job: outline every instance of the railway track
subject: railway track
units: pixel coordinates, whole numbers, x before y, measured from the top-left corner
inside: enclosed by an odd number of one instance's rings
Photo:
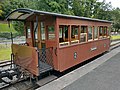
[[[11,65],[11,61],[9,60],[5,60],[7,61],[1,61],[0,64],[0,68],[7,66],[10,66]]]
[[[52,79],[51,78],[45,79],[47,78],[43,79],[39,82],[40,84],[41,85],[36,84],[32,84],[30,83],[30,79],[22,80],[21,81],[10,84],[8,84],[4,86],[1,87],[0,85],[0,89],[4,90],[8,90],[9,87],[11,90],[14,89],[15,90],[20,90],[20,89],[25,90],[32,90],[36,89],[36,88],[44,85],[52,81]],[[11,66],[11,61],[4,61],[0,62],[0,68],[8,67]],[[113,44],[111,44],[110,51],[120,46],[120,42]],[[53,80],[57,79],[59,76],[53,79]],[[60,76],[62,76],[61,74]],[[47,81],[48,81],[48,82],[47,83]],[[17,89],[15,89],[15,88],[16,88]],[[18,89],[18,88],[19,88],[19,89]]]

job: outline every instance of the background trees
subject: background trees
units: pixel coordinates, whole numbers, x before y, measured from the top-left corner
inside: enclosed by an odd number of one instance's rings
[[[92,18],[96,18],[100,19],[113,21],[113,28],[116,28],[113,30],[119,31],[120,27],[120,9],[118,8],[116,8],[116,9],[112,7],[111,3],[105,3],[105,0],[102,1],[104,2],[98,2],[98,0],[2,0],[2,2],[0,4],[0,19],[4,19],[7,14],[13,10],[19,8],[29,8],[39,10],[53,12],[57,13],[73,15],[80,16],[88,17]],[[20,33],[18,34],[23,34],[22,29],[21,31],[22,24],[21,26],[17,23],[19,22],[14,22],[14,25],[15,29]]]

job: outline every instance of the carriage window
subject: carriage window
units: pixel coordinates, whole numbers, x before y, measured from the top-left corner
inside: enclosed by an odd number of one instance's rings
[[[34,29],[35,33],[34,31],[35,39],[35,45],[33,45],[37,47],[38,45],[38,26],[37,22],[34,22]]]
[[[103,33],[104,37],[107,37],[107,27],[104,27],[103,29]]]
[[[80,38],[80,42],[86,42],[87,40],[87,26],[81,26],[81,31]]]
[[[40,23],[41,31],[41,40],[45,40],[45,30],[44,23],[42,22]]]
[[[98,39],[98,27],[95,26],[94,29],[94,39]]]
[[[55,33],[54,26],[48,26],[48,39],[55,39]]]
[[[78,26],[71,26],[71,44],[79,43],[78,36]]]
[[[64,25],[60,25],[59,28],[59,42],[60,46],[62,46],[69,45],[68,38],[68,26]]]
[[[99,38],[102,38],[103,36],[103,27],[101,25],[99,28]]]
[[[27,25],[26,35],[27,33],[26,37],[27,35],[27,38],[31,38],[31,34],[30,25]]]
[[[111,27],[108,27],[108,38],[110,36],[111,32]]]
[[[93,33],[91,25],[89,28],[88,26],[88,41],[94,40],[93,39]]]
[[[34,26],[35,36],[36,41],[38,38],[38,26],[36,22],[34,22]]]

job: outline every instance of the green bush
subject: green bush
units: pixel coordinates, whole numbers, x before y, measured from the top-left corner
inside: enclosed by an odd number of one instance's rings
[[[0,38],[12,39],[11,38],[11,33],[0,33]],[[13,33],[12,36],[12,38],[16,38],[14,37],[18,36],[18,33]]]

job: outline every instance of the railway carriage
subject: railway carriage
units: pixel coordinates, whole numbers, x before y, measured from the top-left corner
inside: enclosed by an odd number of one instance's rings
[[[12,48],[13,60],[14,64],[26,70],[32,74],[36,76],[39,76],[40,74],[54,69],[55,70],[61,72],[62,72],[74,66],[91,58],[104,52],[109,50],[110,46],[110,37],[109,33],[110,31],[109,29],[111,25],[111,21],[102,20],[76,16],[66,15],[48,12],[40,11],[29,9],[18,9],[13,11],[8,15],[6,19],[8,22],[13,21],[23,21],[24,23],[24,28],[26,39],[26,43],[24,44],[12,44]]]

